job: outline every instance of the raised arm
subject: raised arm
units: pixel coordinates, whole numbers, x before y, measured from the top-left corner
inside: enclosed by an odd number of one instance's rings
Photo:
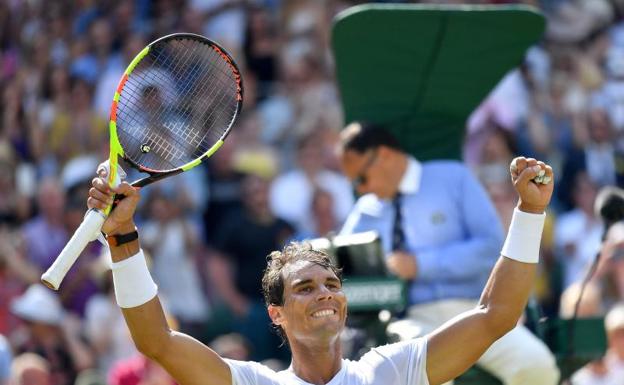
[[[230,369],[223,359],[205,345],[189,336],[172,330],[168,326],[162,307],[156,293],[156,288],[148,272],[138,239],[119,246],[111,246],[111,254],[113,262],[113,276],[117,301],[120,305],[134,342],[139,351],[165,368],[179,385],[203,385],[207,384],[224,385],[232,384]],[[93,187],[89,192],[88,207],[102,209],[111,203],[113,193],[124,194],[126,198],[121,200],[105,222],[102,231],[110,237],[116,234],[128,234],[136,231],[133,217],[139,198],[139,192],[125,182],[115,189],[111,190],[103,178],[95,178],[92,183]]]
[[[489,278],[477,308],[462,314],[449,321],[428,336],[427,363],[427,374],[431,385],[441,384],[458,376],[476,362],[492,343],[514,328],[526,305],[535,277],[545,208],[549,203],[553,190],[553,181],[552,168],[531,158],[518,157],[512,163],[510,169],[513,184],[519,195],[519,200],[503,251]],[[544,170],[549,183],[543,184],[533,181],[539,170]]]

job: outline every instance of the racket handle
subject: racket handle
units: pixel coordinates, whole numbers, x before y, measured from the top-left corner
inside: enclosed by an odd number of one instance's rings
[[[90,209],[85,216],[82,222],[69,241],[54,262],[42,276],[41,281],[51,289],[58,290],[61,283],[68,271],[85,248],[88,243],[96,238],[98,233],[101,229],[106,217],[103,213],[95,209]]]

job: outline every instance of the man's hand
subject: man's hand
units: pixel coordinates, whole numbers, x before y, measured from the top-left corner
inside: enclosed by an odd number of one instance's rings
[[[553,191],[554,185],[553,180],[554,180],[552,168],[544,163],[533,158],[517,157],[510,163],[510,171],[513,185],[519,195],[519,199],[517,207],[522,211],[532,213],[543,213],[550,201]]]
[[[93,179],[87,202],[88,207],[104,210],[113,203],[114,195],[117,194],[125,195],[124,199],[120,200],[114,210],[112,210],[102,227],[102,231],[108,235],[120,233],[127,233],[134,230],[133,216],[140,197],[139,191],[126,182],[122,182],[117,188],[111,188],[108,184],[106,179],[107,175],[105,170],[99,169],[99,176]]]
[[[386,265],[390,272],[403,279],[409,280],[414,279],[417,275],[418,271],[418,267],[416,262],[416,258],[412,255],[408,253],[401,251],[393,251],[386,259]]]

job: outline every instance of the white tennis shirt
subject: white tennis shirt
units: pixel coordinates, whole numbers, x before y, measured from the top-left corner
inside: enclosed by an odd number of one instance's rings
[[[427,342],[424,337],[412,340],[391,344],[372,349],[357,361],[343,359],[341,369],[326,385],[429,385],[426,373],[426,352]],[[291,368],[277,372],[257,362],[239,361],[226,359],[232,373],[233,385],[311,385],[295,375]]]

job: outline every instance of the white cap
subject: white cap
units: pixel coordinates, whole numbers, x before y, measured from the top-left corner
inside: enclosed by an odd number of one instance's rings
[[[624,302],[620,302],[610,309],[605,318],[605,328],[607,332],[609,332],[618,329],[624,329]]]
[[[63,310],[57,297],[51,290],[40,284],[34,284],[29,286],[25,293],[13,300],[11,304],[11,310],[14,314],[23,319],[53,325],[59,325],[63,317]]]
[[[63,169],[61,175],[61,180],[64,188],[69,189],[77,184],[92,180],[96,175],[96,170],[99,162],[96,157],[85,155],[83,156],[75,157],[68,162]]]

